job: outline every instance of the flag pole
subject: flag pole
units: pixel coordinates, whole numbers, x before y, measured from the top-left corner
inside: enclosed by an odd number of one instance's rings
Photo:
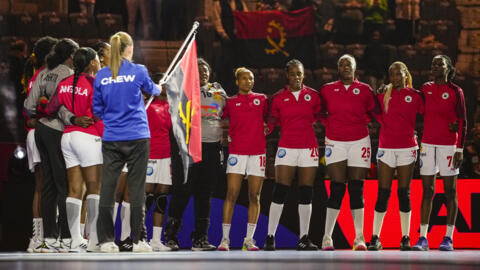
[[[158,84],[160,88],[168,79],[171,75],[172,70],[174,70],[178,66],[179,62],[177,62],[178,59],[186,46],[190,44],[192,39],[191,38],[195,35],[198,28],[200,24],[198,21],[195,21],[190,32],[178,51],[176,55],[172,61],[161,79]],[[148,100],[145,106],[145,109],[149,109],[148,108],[153,100],[154,96],[152,94]]]

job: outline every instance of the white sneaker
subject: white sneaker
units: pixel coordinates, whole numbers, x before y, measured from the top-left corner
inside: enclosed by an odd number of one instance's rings
[[[334,247],[332,238],[326,235],[324,235],[322,242],[322,250],[329,251],[334,250]]]
[[[100,252],[100,247],[98,244],[98,238],[96,234],[96,232],[91,232],[89,236],[90,236],[87,247],[87,252]]]
[[[27,250],[28,253],[39,252],[41,251],[41,249],[43,242],[37,238],[36,237],[32,237],[30,240]]]
[[[171,248],[166,246],[161,242],[157,241],[150,241],[149,245],[151,246],[152,250],[152,251],[156,252],[171,251]]]
[[[220,245],[217,248],[217,250],[222,251],[229,251],[229,241],[230,243],[229,239],[225,238],[222,238]]]
[[[118,253],[119,251],[119,249],[117,245],[113,242],[106,242],[100,245],[100,252],[105,253]]]
[[[137,244],[133,243],[132,253],[133,252],[137,253],[144,252],[152,252],[152,248],[146,241],[142,240],[143,241],[139,241]]]
[[[83,253],[87,251],[88,244],[88,240],[82,238],[82,239],[79,243],[75,243],[72,241],[69,251],[69,252],[76,253]]]
[[[365,240],[363,236],[356,238],[353,243],[353,250],[358,251],[363,251],[367,250],[366,243],[365,245]]]
[[[70,249],[72,241],[71,238],[60,239],[60,245],[58,251],[61,253],[68,253]]]
[[[258,246],[256,246],[255,240],[250,238],[251,239],[245,238],[244,237],[244,242],[242,248],[243,251],[257,251],[259,250]]]
[[[57,239],[49,238],[50,239],[45,239],[40,250],[41,253],[58,253],[60,248],[60,243]]]

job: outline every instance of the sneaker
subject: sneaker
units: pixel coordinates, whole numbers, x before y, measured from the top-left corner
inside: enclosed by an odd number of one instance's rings
[[[209,243],[206,235],[204,235],[197,238],[192,241],[193,242],[192,251],[213,251],[217,248]]]
[[[41,247],[43,243],[42,241],[35,237],[31,237],[33,238],[30,238],[29,244],[27,248],[27,252],[30,253],[36,252],[40,252],[38,248],[38,247],[42,248]]]
[[[93,241],[89,240],[88,239],[87,252],[100,252],[100,245],[99,247],[98,243],[94,243]]]
[[[324,235],[322,242],[322,250],[327,251],[333,251],[334,249],[333,241],[332,238],[326,235]]]
[[[442,251],[452,251],[454,250],[453,246],[453,242],[451,238],[447,236],[445,236],[439,247],[439,250]]]
[[[177,251],[179,250],[179,246],[178,239],[176,238],[172,238],[174,239],[171,239],[167,241],[166,241],[165,245],[171,249],[171,251]]]
[[[87,251],[88,244],[88,240],[84,239],[83,239],[77,244],[78,243],[73,243],[73,240],[70,246],[69,252],[76,253],[83,253]]]
[[[412,248],[412,250],[417,251],[427,251],[429,250],[429,246],[427,238],[423,237],[420,237],[417,242]]]
[[[304,235],[299,240],[297,246],[297,251],[309,251],[318,250],[318,246],[312,243],[308,236],[309,235]]]
[[[151,246],[152,250],[152,251],[157,252],[171,251],[171,248],[164,245],[162,242],[158,241],[150,241],[149,245]]]
[[[229,239],[225,238],[222,238],[220,245],[217,248],[217,250],[222,251],[227,251],[231,250],[229,248],[229,243],[230,243]]]
[[[259,251],[258,245],[257,247],[255,244],[255,240],[251,238],[250,239],[244,238],[244,240],[242,248],[243,251]]]
[[[43,253],[59,253],[60,243],[58,240],[54,239],[45,239],[42,245],[40,252]]]
[[[132,238],[128,237],[126,239],[122,241],[122,240],[118,242],[118,247],[121,252],[131,252],[133,248]]]
[[[267,235],[267,237],[266,237],[263,249],[266,251],[275,251],[275,239],[273,235]]]
[[[403,251],[410,251],[412,249],[410,244],[410,240],[409,236],[406,235],[402,237],[400,245],[400,250]]]
[[[146,241],[142,240],[140,242],[139,240],[137,244],[133,243],[132,252],[138,253],[145,252],[152,252],[152,248]]]
[[[60,239],[60,245],[58,251],[61,253],[69,253],[70,251],[71,244],[72,242],[71,238]]]
[[[119,248],[113,241],[111,242],[106,242],[102,244],[100,244],[99,251],[103,253],[117,253],[119,252]]]
[[[375,251],[382,250],[383,246],[382,248],[381,242],[378,236],[373,234],[369,244],[368,245],[368,250]]]
[[[367,249],[364,238],[363,236],[356,238],[353,243],[353,250],[358,251],[363,251],[367,250]]]

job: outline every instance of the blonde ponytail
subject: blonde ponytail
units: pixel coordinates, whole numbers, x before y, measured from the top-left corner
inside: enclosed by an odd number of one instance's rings
[[[124,32],[117,32],[117,33],[113,35],[110,39],[111,50],[110,65],[109,64],[111,71],[113,80],[117,77],[121,63],[122,59],[122,56],[127,46],[129,46],[133,45],[133,41],[129,34],[128,34]]]
[[[393,87],[393,86],[391,83],[387,85],[386,93],[385,91],[383,102],[384,104],[384,110],[386,114],[388,111],[389,103]]]
[[[405,72],[407,77],[405,82],[406,86],[407,87],[412,88],[413,86],[413,82],[412,77],[407,67],[403,62],[397,61],[393,63],[392,63],[389,69],[390,69],[395,66],[399,66],[401,70],[401,71]],[[384,103],[384,108],[386,114],[388,112],[389,102],[390,100],[393,87],[392,83],[391,83],[387,85],[387,89],[385,93],[383,101]]]

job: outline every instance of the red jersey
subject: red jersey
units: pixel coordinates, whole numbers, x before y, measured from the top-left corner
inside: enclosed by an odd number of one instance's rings
[[[44,68],[45,67],[42,67],[37,70],[29,81],[28,84],[27,90],[27,94],[26,98],[29,95],[31,90],[32,90],[33,84],[36,79],[38,75]],[[30,128],[26,125],[26,121],[25,123],[25,126],[24,124],[28,134],[28,131],[32,130],[34,128]],[[27,121],[31,118],[28,118],[23,110],[22,111],[23,115],[25,119]]]
[[[416,113],[423,114],[424,110],[424,101],[420,94],[417,90],[409,88],[404,88],[399,91],[393,89],[392,91],[387,113],[385,113],[384,102],[384,94],[377,95],[377,98],[381,106],[382,112],[377,118],[381,125],[379,140],[379,148],[390,149],[411,148],[418,145],[414,134],[415,132]]]
[[[323,108],[326,112],[326,117],[322,119],[322,123],[326,126],[326,137],[331,140],[338,141],[355,141],[367,137],[369,134],[367,125],[371,118],[373,118],[375,109],[378,109],[375,98],[370,86],[355,79],[347,90],[341,81],[332,82],[324,85],[320,91],[320,96],[323,103]]]
[[[169,158],[171,155],[170,141],[169,132],[172,127],[171,116],[169,112],[169,107],[168,102],[158,99],[153,101],[146,111],[148,119],[149,126],[151,138],[150,139],[150,152],[149,159],[160,159]]]
[[[424,126],[422,142],[435,145],[455,145],[459,148],[463,148],[466,134],[466,110],[463,92],[460,87],[452,83],[439,85],[433,82],[427,82],[422,86],[421,91],[424,95],[425,101]],[[454,132],[450,131],[449,125],[458,121],[458,130]]]
[[[289,90],[287,86],[275,94],[272,99],[269,119],[269,123],[275,125],[279,125],[281,129],[281,136],[278,145],[280,147],[299,149],[318,147],[318,142],[316,138],[312,124],[318,121],[321,109],[321,102],[317,91],[305,86],[301,89],[297,100],[293,93]]]
[[[267,115],[268,111],[267,97],[263,94],[251,92],[249,94],[245,95],[238,94],[231,97],[227,100],[223,113],[222,118],[229,118],[229,133],[231,140],[229,147],[229,152],[233,154],[246,155],[260,155],[266,153],[266,141],[264,131],[264,119]]]
[[[57,111],[60,106],[63,105],[76,116],[87,116],[93,119],[94,117],[92,110],[93,92],[93,85],[94,77],[83,73],[79,75],[75,89],[75,98],[72,97],[72,91],[74,75],[68,77],[59,83],[55,95],[58,97],[52,97],[52,98],[47,107],[46,112],[50,114]],[[63,133],[67,133],[75,131],[79,131],[96,136],[102,136],[103,126],[102,122],[100,121],[86,128],[85,128],[74,125],[66,125]]]

